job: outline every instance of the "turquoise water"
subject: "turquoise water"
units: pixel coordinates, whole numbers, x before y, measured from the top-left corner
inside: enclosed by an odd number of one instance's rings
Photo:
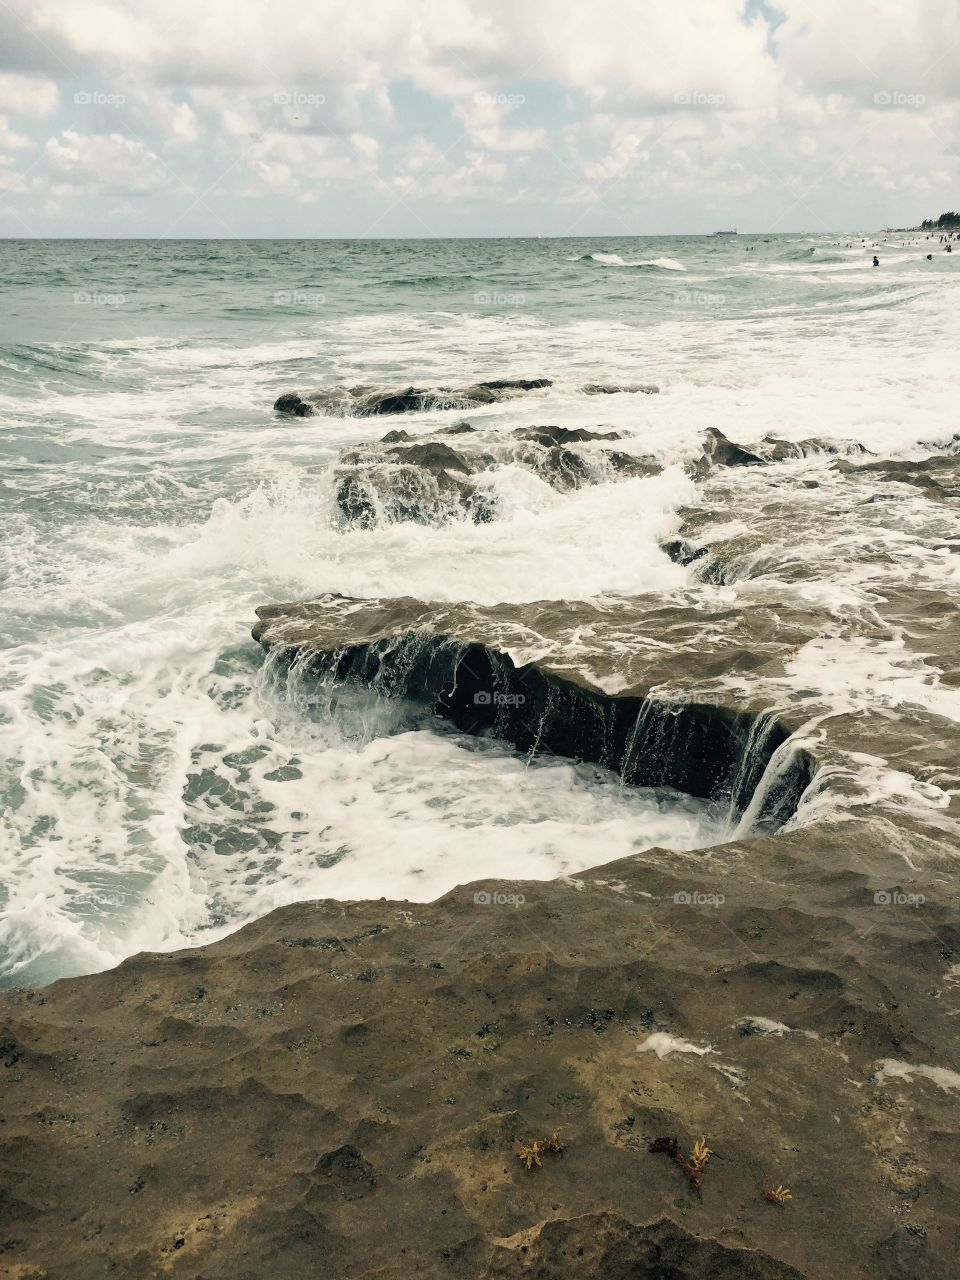
[[[930,336],[954,332],[958,262],[925,238],[770,237],[581,240],[317,242],[5,242],[0,244],[3,555],[0,675],[0,982],[33,982],[103,967],[140,948],[166,948],[214,936],[291,899],[317,895],[429,897],[476,873],[553,876],[653,843],[685,849],[718,837],[713,816],[695,805],[624,792],[610,781],[559,763],[528,769],[494,745],[472,750],[438,727],[401,723],[362,733],[271,701],[249,633],[255,605],[324,592],[490,602],[690,591],[690,574],[659,551],[696,493],[685,468],[709,425],[739,440],[828,434],[859,439],[882,453],[911,455],[955,430],[950,351]],[[552,378],[549,390],[469,415],[498,431],[542,422],[619,429],[631,446],[663,463],[661,475],[562,496],[510,468],[496,478],[505,514],[496,524],[345,529],[333,499],[332,468],[340,451],[383,434],[383,420],[277,418],[271,404],[281,392],[344,383],[454,385],[508,376]],[[584,396],[586,381],[654,381],[661,395]],[[405,417],[404,429],[423,431],[436,414]]]

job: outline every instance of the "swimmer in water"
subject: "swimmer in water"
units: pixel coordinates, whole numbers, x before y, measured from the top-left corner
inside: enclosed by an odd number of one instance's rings
[[[880,265],[878,256],[874,256],[872,266],[877,267]]]

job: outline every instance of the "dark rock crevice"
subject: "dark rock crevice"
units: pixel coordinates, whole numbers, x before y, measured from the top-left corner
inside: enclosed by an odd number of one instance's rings
[[[416,632],[333,648],[282,645],[270,637],[270,610],[262,610],[253,636],[310,679],[367,687],[386,697],[402,698],[424,705],[466,733],[495,736],[522,752],[566,757],[614,771],[627,785],[667,787],[729,806],[732,817],[740,816],[757,797],[756,825],[765,830],[778,829],[794,812],[815,771],[814,759],[804,750],[795,751],[767,778],[769,765],[790,734],[774,717],[753,715],[705,702],[667,703],[639,696],[612,696],[576,678],[567,678],[534,662],[517,666],[508,654],[486,645],[455,640],[447,636]]]

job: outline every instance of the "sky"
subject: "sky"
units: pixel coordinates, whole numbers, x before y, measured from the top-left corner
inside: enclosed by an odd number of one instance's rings
[[[640,0],[72,0],[0,0],[0,235],[7,237],[365,237],[694,234],[735,227],[742,231],[824,231],[906,226],[960,205],[960,0]]]

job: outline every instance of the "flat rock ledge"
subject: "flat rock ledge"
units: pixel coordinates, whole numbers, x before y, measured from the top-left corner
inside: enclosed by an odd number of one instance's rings
[[[956,1074],[950,1075],[949,958],[960,939],[955,914],[930,886],[923,921],[909,909],[877,911],[865,876],[834,869],[847,832],[826,830],[735,844],[670,862],[633,856],[558,882],[475,882],[433,903],[319,901],[288,906],[206,948],[132,958],[108,973],[0,995],[0,1272],[13,1280],[93,1280],[180,1276],[210,1280],[588,1278],[871,1278],[897,1280],[954,1275],[960,1172]],[[714,1152],[698,1195],[671,1158],[647,1150],[661,1136],[675,1136],[685,1152],[703,1135]],[[560,1129],[564,1150],[527,1171],[518,1147]],[[762,1198],[764,1179],[793,1193],[782,1208]]]

